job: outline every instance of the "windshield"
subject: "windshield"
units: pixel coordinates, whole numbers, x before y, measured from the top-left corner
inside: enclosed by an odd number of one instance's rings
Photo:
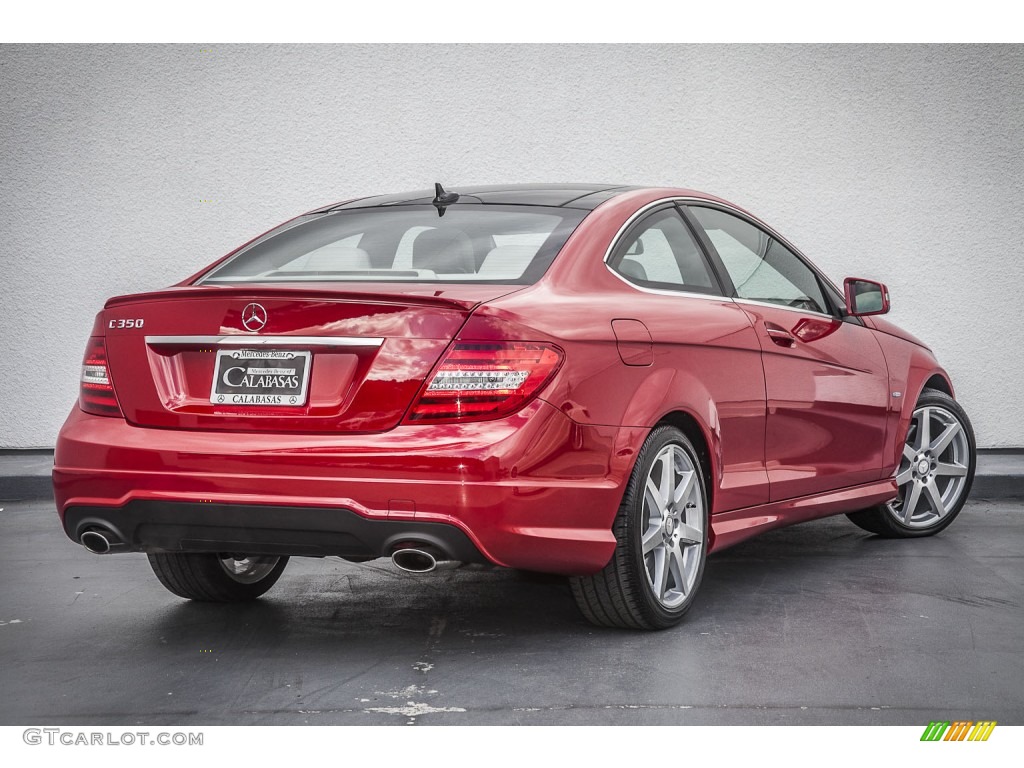
[[[533,206],[493,206],[467,205],[447,207],[442,217],[433,206],[378,207],[309,215],[283,226],[253,243],[202,278],[201,283],[244,283],[384,281],[409,282],[450,282],[532,284],[541,276],[587,211]]]

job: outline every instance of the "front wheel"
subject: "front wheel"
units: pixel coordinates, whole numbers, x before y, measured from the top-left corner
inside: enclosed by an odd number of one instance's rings
[[[177,595],[191,600],[209,602],[236,602],[253,600],[261,596],[277,582],[288,561],[288,557],[228,554],[184,553],[149,554],[149,562],[155,574],[165,588]]]
[[[974,478],[976,458],[975,437],[967,414],[953,398],[936,390],[925,390],[914,409],[896,478],[899,495],[891,502],[848,515],[849,519],[863,529],[887,538],[909,538],[933,535],[949,526],[965,505]]]
[[[699,456],[689,439],[675,427],[663,426],[654,429],[645,442],[638,456],[613,527],[617,545],[611,560],[603,570],[591,576],[571,578],[571,585],[576,602],[586,618],[596,625],[650,630],[667,628],[677,624],[692,605],[701,581],[706,559],[708,538],[708,499]]]

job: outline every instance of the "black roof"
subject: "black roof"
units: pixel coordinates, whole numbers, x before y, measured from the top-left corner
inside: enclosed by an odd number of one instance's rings
[[[549,206],[591,210],[606,200],[636,187],[602,184],[519,184],[509,185],[462,187],[457,186],[445,187],[445,191],[458,193],[460,197],[455,205],[469,204]],[[400,205],[430,204],[435,198],[434,189],[425,190],[363,198],[339,205],[328,206],[316,212]]]

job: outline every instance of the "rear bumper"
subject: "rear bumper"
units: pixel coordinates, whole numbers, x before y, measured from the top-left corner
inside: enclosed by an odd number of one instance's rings
[[[463,531],[451,524],[408,521],[371,519],[342,508],[296,507],[157,501],[136,499],[121,507],[68,507],[64,516],[65,533],[79,544],[82,532],[92,529],[113,532],[111,552],[233,552],[264,555],[338,556],[359,561],[372,559],[406,546],[427,547],[444,559],[472,562],[488,562]]]
[[[389,555],[398,541],[413,539],[433,544],[453,558],[556,573],[583,574],[603,568],[615,547],[610,528],[645,430],[578,425],[545,401],[537,400],[507,419],[463,425],[415,425],[371,435],[300,435],[172,430],[134,427],[121,419],[88,415],[74,408],[58,438],[53,479],[58,510],[67,535],[77,542],[82,531],[104,520],[124,537],[126,551],[244,551],[256,554],[327,555],[366,558]]]

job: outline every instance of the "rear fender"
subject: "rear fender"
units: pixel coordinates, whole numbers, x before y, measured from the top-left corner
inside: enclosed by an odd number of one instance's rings
[[[708,489],[714,496],[714,489],[722,486],[722,445],[718,409],[710,393],[698,378],[686,370],[663,368],[651,371],[636,388],[625,409],[623,423],[629,425],[644,425],[647,429],[642,434],[641,444],[650,430],[660,423],[672,423],[672,414],[682,413],[689,417],[697,424],[706,447],[710,466],[707,470],[713,487]]]

